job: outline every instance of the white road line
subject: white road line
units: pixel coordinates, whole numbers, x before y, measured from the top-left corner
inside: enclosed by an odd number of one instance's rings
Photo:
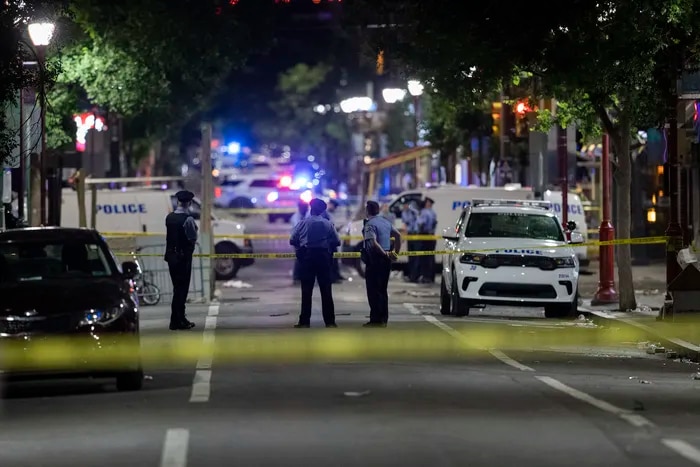
[[[208,402],[211,394],[211,385],[213,354],[213,350],[215,338],[215,331],[217,324],[219,309],[219,305],[210,305],[208,315],[205,320],[205,325],[203,333],[203,351],[198,360],[192,386],[192,390],[190,400],[191,403],[201,403]]]
[[[187,456],[189,441],[189,430],[180,428],[175,429],[169,429],[166,433],[165,439],[162,452],[160,466],[163,467],[185,467],[187,464]]]
[[[210,398],[212,370],[196,370],[195,373],[190,400],[191,403],[201,403],[208,402]]]
[[[459,332],[450,326],[431,315],[422,315],[426,321],[441,329],[453,337],[457,339],[463,344],[467,346],[471,345],[469,341]],[[493,349],[482,349],[489,352],[494,357],[503,363],[508,365],[521,371],[536,371],[532,368],[524,365],[509,357],[501,351]],[[413,315],[421,315],[420,312],[414,304],[406,303],[404,305]]]
[[[699,450],[690,444],[684,441],[676,439],[662,439],[662,443],[667,447],[688,460],[695,464],[700,465],[700,450]]]
[[[539,380],[552,388],[564,393],[574,398],[618,417],[624,420],[634,426],[639,428],[644,427],[652,427],[655,425],[646,418],[627,410],[618,407],[569,386],[553,378],[546,376],[534,376]]]

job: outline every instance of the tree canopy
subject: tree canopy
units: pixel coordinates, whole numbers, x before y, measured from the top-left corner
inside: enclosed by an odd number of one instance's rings
[[[592,129],[598,122],[610,135],[617,154],[619,192],[617,234],[624,239],[630,237],[631,134],[636,125],[660,126],[666,116],[671,92],[683,69],[695,65],[700,45],[700,0],[573,0],[565,2],[549,2],[536,9],[531,3],[500,0],[473,3],[459,11],[450,1],[388,0],[359,6],[360,18],[372,17],[374,22],[395,25],[381,30],[371,39],[381,48],[401,61],[408,71],[456,100],[473,100],[473,95],[499,88],[524,72],[532,75],[531,97],[555,97],[567,104],[551,123],[565,124],[565,118],[574,119],[585,128]],[[636,306],[633,288],[629,246],[619,246],[620,308],[631,309]]]
[[[122,116],[133,137],[150,138],[176,137],[178,130],[207,105],[223,79],[234,69],[241,66],[248,55],[265,47],[270,39],[265,26],[270,17],[267,2],[241,2],[229,8],[219,6],[217,0],[126,0],[122,2],[105,4],[96,0],[71,0],[74,34],[71,42],[67,43],[58,59],[62,62],[63,72],[59,75],[57,85],[49,96],[52,114],[51,142],[55,147],[69,140],[72,135],[66,133],[66,117],[77,111],[76,105],[93,105]]]

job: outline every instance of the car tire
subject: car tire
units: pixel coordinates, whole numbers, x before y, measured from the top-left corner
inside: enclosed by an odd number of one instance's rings
[[[563,305],[559,304],[546,306],[544,313],[546,318],[559,319],[567,319],[576,318],[578,315],[578,308],[579,296],[578,291],[574,297],[572,302]]]
[[[137,391],[142,389],[143,385],[144,377],[144,372],[140,367],[138,370],[127,372],[117,375],[116,380],[116,384],[117,390],[121,392],[132,391]]]
[[[458,317],[468,316],[470,311],[469,306],[469,302],[459,296],[458,287],[457,283],[456,278],[453,277],[452,282],[451,301],[451,315]]]
[[[278,218],[278,215],[274,214],[269,214],[268,217],[268,223],[275,224]]]
[[[289,215],[284,217],[284,222],[288,224],[292,222],[291,221],[293,217],[293,215]]]
[[[216,280],[221,281],[226,281],[235,278],[241,267],[239,261],[235,259],[220,258],[214,261],[214,268],[216,276]],[[215,245],[215,253],[224,255],[241,253],[240,251],[234,244],[227,242],[222,242]]]
[[[448,316],[451,314],[451,300],[449,292],[447,291],[444,277],[441,278],[440,303],[440,314]]]

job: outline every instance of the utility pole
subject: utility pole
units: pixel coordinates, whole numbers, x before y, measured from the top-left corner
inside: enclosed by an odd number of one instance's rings
[[[215,282],[213,264],[215,260],[211,256],[214,251],[214,239],[211,222],[212,215],[213,195],[212,165],[211,156],[211,150],[212,128],[210,123],[204,123],[202,126],[201,159],[202,182],[201,215],[200,221],[201,233],[201,249],[205,259],[202,263],[209,266],[203,272],[203,274],[208,274],[210,287],[208,298],[209,300],[213,297],[215,286]]]

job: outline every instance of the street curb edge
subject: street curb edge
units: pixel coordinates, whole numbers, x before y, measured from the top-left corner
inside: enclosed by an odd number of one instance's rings
[[[579,307],[579,311],[586,317],[596,321],[614,322],[643,331],[649,340],[660,342],[666,348],[675,351],[679,357],[688,359],[696,363],[700,363],[700,347],[678,338],[666,336],[643,324],[635,322],[631,319],[621,318],[606,312]]]

